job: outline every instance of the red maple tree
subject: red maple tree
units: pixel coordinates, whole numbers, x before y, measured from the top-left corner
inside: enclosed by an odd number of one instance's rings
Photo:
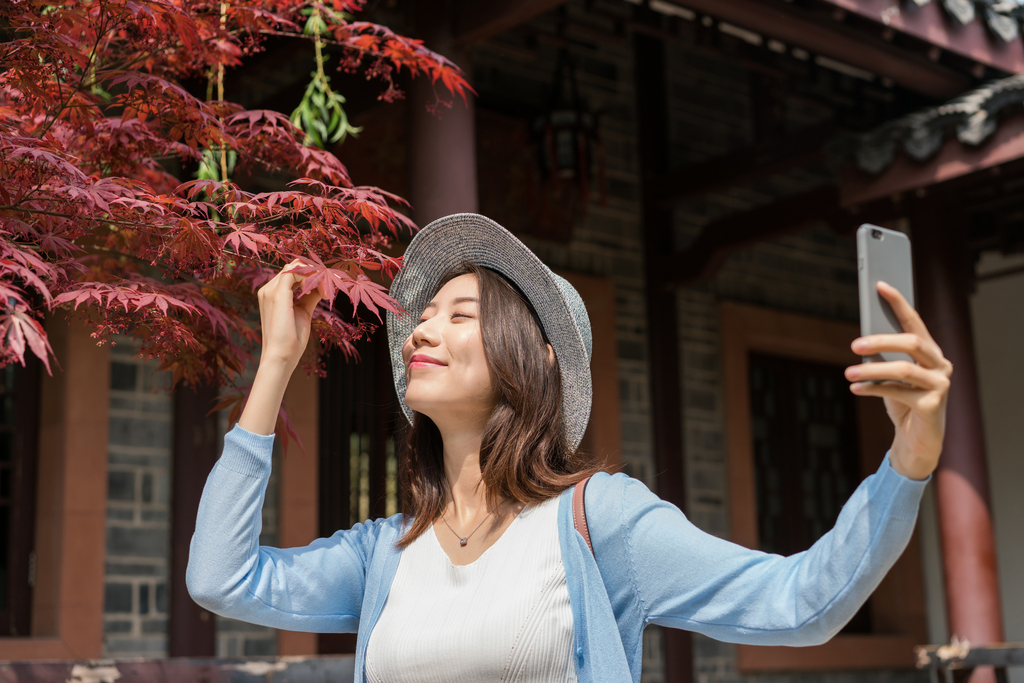
[[[0,138],[0,367],[35,353],[50,371],[44,313],[85,312],[99,344],[120,333],[139,339],[141,356],[161,359],[175,383],[233,385],[260,340],[254,290],[295,257],[308,262],[304,293],[317,286],[324,297],[313,323],[323,351],[339,347],[351,353],[353,341],[379,322],[380,308],[397,310],[384,287],[368,277],[366,270],[392,276],[401,263],[381,252],[391,239],[416,227],[399,211],[405,201],[376,188],[354,185],[341,161],[323,148],[352,131],[323,68],[322,46],[335,45],[343,55],[339,68],[381,80],[385,101],[402,96],[394,80],[402,72],[431,79],[446,97],[466,95],[468,84],[453,63],[385,27],[352,19],[365,0],[332,0],[313,4],[300,0],[6,0],[0,10]],[[224,69],[240,66],[271,35],[305,36],[315,48],[318,66],[302,104],[291,117],[277,111],[246,110],[223,98]],[[252,193],[231,181],[230,174],[262,169],[292,177],[288,191]],[[207,98],[192,95],[185,84],[208,78]],[[200,172],[185,179],[180,169],[198,166]],[[347,298],[352,306],[334,307],[338,294]]]

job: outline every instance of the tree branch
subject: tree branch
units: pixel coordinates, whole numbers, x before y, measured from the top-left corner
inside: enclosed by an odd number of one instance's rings
[[[97,36],[90,52],[89,58],[87,63],[83,70],[77,86],[69,92],[67,98],[55,112],[53,117],[49,122],[45,124],[38,137],[42,139],[60,117],[76,93],[80,91],[87,75],[93,67],[97,50],[102,39],[107,32],[105,19],[97,31]],[[60,79],[55,76],[59,89],[60,83]]]

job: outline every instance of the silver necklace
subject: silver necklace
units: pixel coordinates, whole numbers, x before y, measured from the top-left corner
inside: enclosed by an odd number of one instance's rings
[[[451,531],[459,538],[460,546],[465,547],[467,544],[469,539],[497,509],[503,505],[504,501],[491,510],[471,533],[464,537],[460,536],[451,526],[447,521],[444,515],[442,515],[442,520]]]

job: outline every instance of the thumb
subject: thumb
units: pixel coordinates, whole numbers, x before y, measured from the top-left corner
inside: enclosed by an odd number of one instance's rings
[[[303,309],[311,318],[316,307],[323,298],[318,288],[311,291],[297,300],[296,305]]]

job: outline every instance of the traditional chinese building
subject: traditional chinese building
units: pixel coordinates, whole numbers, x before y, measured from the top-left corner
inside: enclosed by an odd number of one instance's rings
[[[1015,0],[440,0],[371,2],[375,20],[417,37],[463,66],[478,97],[431,114],[432,86],[410,81],[406,104],[380,104],[371,83],[337,75],[361,135],[335,150],[358,184],[374,184],[410,199],[417,224],[460,210],[484,213],[509,228],[581,291],[594,327],[594,409],[584,447],[680,506],[700,528],[735,542],[785,554],[804,549],[831,526],[847,494],[880,463],[893,433],[880,401],[852,397],[841,369],[858,361],[848,346],[859,333],[855,228],[868,221],[908,232],[913,240],[917,307],[955,368],[944,457],[923,504],[918,529],[905,555],[845,632],[823,646],[796,649],[728,645],[679,631],[647,630],[643,681],[718,683],[850,683],[925,680],[914,667],[913,646],[959,638],[980,644],[1024,639],[1024,514],[1023,401],[1024,265],[1024,48]],[[86,327],[53,323],[47,329],[63,372],[6,368],[0,437],[0,529],[6,586],[0,609],[0,660],[35,660],[187,656],[309,655],[352,652],[354,637],[273,631],[214,617],[192,603],[184,589],[184,569],[202,483],[219,453],[227,419],[205,417],[216,390],[161,392],[169,380],[135,358],[129,343],[97,348]],[[264,511],[264,543],[295,546],[397,508],[395,436],[401,425],[380,336],[362,344],[360,364],[331,357],[326,380],[295,373],[285,403],[304,443],[277,457]],[[228,78],[228,98],[251,107],[290,112],[302,95],[313,60],[307,45],[279,42]],[[251,177],[249,190],[279,189],[281,178]],[[994,680],[992,670],[977,670],[975,682]]]

